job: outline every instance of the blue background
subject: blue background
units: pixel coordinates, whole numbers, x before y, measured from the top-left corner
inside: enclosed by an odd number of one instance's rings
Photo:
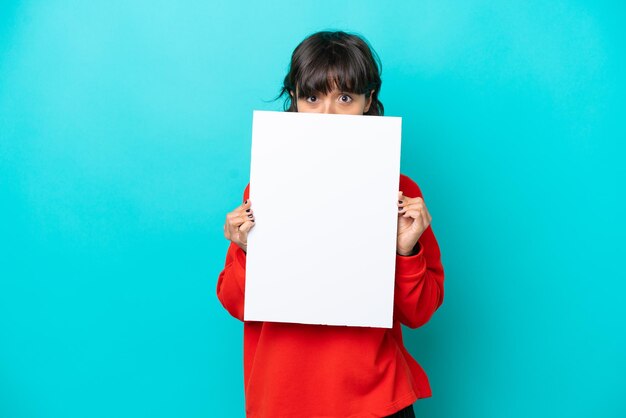
[[[2,1],[0,16],[0,417],[243,417],[242,325],[222,308],[214,292],[227,248],[222,229],[225,214],[239,204],[248,179],[252,109],[279,110],[282,103],[274,102],[294,47],[307,35],[321,29],[341,29],[365,35],[383,61],[382,99],[388,115],[403,116],[402,170],[421,185],[441,248],[446,277],[445,304],[423,328],[404,331],[408,348],[429,374],[434,396],[415,403],[417,417],[624,417],[626,379],[625,276],[618,262],[624,253],[625,60],[625,7],[618,1],[548,1],[274,2],[56,1]],[[296,210],[306,197],[286,194],[285,202]]]

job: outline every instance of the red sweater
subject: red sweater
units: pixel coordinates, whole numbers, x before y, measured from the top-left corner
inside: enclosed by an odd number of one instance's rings
[[[419,252],[412,256],[396,256],[393,325],[392,329],[248,321],[244,321],[244,378],[247,418],[332,418],[339,417],[361,418],[385,417],[413,403],[418,399],[432,396],[426,373],[406,350],[403,343],[401,323],[411,328],[417,328],[426,323],[442,303],[444,274],[438,244],[430,226],[418,240]],[[243,322],[246,254],[232,242],[227,252],[225,267],[218,277],[217,295],[224,308],[234,317]],[[399,189],[408,197],[423,197],[418,185],[407,176],[401,175]],[[249,197],[249,183],[244,192],[243,201]]]

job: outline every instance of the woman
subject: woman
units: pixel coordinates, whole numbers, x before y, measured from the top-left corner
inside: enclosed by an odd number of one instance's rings
[[[247,414],[248,418],[283,417],[415,417],[412,406],[417,399],[432,396],[426,374],[404,347],[400,323],[414,329],[427,322],[443,301],[443,271],[439,247],[430,225],[432,220],[416,182],[401,174],[398,195],[398,223],[393,329],[244,321],[244,376]],[[303,40],[293,52],[289,72],[285,78],[280,97],[285,96],[285,111],[383,116],[384,108],[378,97],[381,85],[379,61],[367,43],[358,36],[341,32],[318,32]],[[256,223],[247,185],[244,192],[243,203],[228,214],[224,228],[225,237],[231,241],[224,270],[220,274],[217,285],[217,297],[230,314],[243,321],[247,235]],[[358,202],[353,202],[349,210],[358,208]]]

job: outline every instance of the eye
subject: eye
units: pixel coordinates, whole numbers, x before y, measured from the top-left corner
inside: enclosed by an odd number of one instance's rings
[[[339,100],[343,103],[351,103],[353,99],[352,98],[352,97],[346,94],[342,94],[339,98]]]
[[[317,100],[316,96],[308,96],[307,98],[306,96],[306,101],[310,103],[315,103]]]

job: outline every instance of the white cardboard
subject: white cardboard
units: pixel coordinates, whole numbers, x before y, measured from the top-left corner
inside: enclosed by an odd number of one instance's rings
[[[397,198],[400,170],[401,118],[328,114],[254,111],[253,118],[250,183],[250,199],[256,222],[248,237],[244,315],[244,321],[260,321],[392,328],[397,226]]]

